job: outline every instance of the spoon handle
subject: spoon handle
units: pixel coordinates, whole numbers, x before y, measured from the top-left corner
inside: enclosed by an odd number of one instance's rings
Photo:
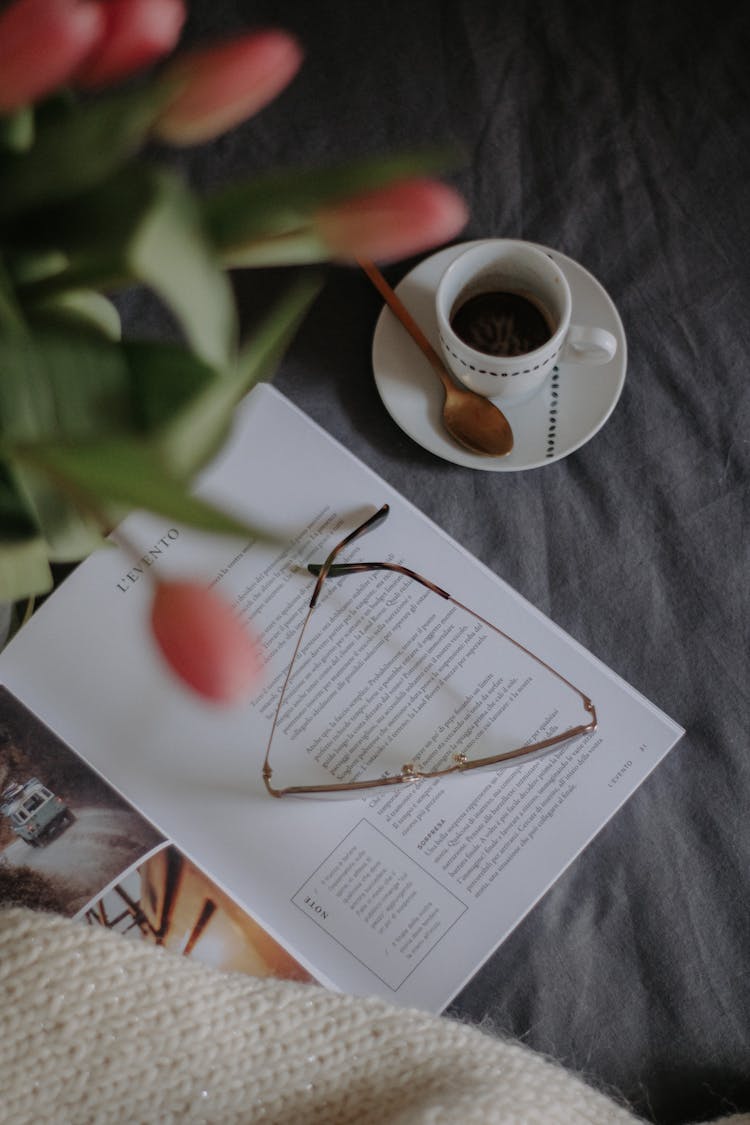
[[[453,385],[442,360],[422,330],[398,296],[388,283],[374,263],[366,259],[358,259],[358,263],[381,295],[391,310],[422,351],[446,386]]]

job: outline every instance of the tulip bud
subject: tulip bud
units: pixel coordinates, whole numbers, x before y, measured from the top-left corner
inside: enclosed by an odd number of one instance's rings
[[[318,211],[314,217],[314,228],[335,258],[347,260],[363,258],[385,261],[406,257],[449,240],[457,235],[466,223],[468,215],[465,202],[452,188],[435,181],[414,179],[354,197]]]
[[[104,16],[101,4],[91,0],[19,0],[0,13],[0,113],[10,112],[52,91],[66,81],[97,41],[104,27]]]
[[[285,32],[270,30],[250,34],[233,41],[189,54],[177,60],[166,69],[165,78],[174,84],[176,93],[157,121],[154,132],[163,140],[174,145],[187,145],[203,142],[236,125],[271,101],[288,83],[299,68],[302,54],[297,42]]]
[[[157,584],[151,611],[152,632],[165,659],[177,676],[197,693],[214,702],[233,702],[247,696],[259,679],[262,661],[259,647],[225,600],[200,582],[184,581],[162,581]]]
[[[184,0],[107,0],[102,6],[105,18],[105,25],[100,39],[75,73],[75,85],[87,88],[93,88],[111,83],[148,66],[157,59],[173,49],[179,37],[185,18]]]

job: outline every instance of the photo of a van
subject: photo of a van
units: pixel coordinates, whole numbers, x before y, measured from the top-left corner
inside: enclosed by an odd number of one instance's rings
[[[75,818],[71,810],[62,798],[56,795],[36,777],[33,777],[22,783],[13,783],[6,787],[0,798],[0,813],[9,818],[14,832],[30,846],[38,847],[73,823]]]

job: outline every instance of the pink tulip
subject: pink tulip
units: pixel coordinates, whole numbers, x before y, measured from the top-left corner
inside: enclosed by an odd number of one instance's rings
[[[104,14],[101,4],[92,0],[18,0],[0,14],[0,113],[10,112],[50,92],[67,80],[98,40],[104,28]]]
[[[166,69],[165,77],[175,82],[175,96],[158,120],[155,129],[157,136],[171,144],[185,145],[203,142],[231,128],[266,105],[287,85],[299,68],[303,54],[295,39],[281,31],[270,30],[249,34],[232,41],[185,55]]]
[[[394,260],[414,254],[455,237],[467,222],[467,209],[464,200],[449,186],[430,180],[414,179],[361,195],[319,210],[314,219],[315,229],[335,258],[346,260],[366,258],[382,261]]]
[[[93,88],[112,83],[147,66],[173,49],[180,35],[186,14],[183,0],[105,0],[101,5],[105,20],[103,32],[95,47],[87,56],[75,74],[75,84],[85,88]]]
[[[233,702],[247,696],[258,681],[262,662],[259,648],[226,601],[205,585],[192,581],[164,581],[157,584],[151,612],[151,628],[161,652],[177,676],[199,694],[214,702]]]

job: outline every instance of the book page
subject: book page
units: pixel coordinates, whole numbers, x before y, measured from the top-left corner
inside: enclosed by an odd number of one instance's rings
[[[139,514],[126,521],[127,535],[143,554],[137,563],[116,549],[99,552],[74,572],[0,657],[0,679],[301,962],[312,975],[331,987],[440,1011],[680,737],[681,729],[477,561],[273,389],[263,385],[242,404],[233,439],[199,484],[200,493],[277,533],[277,542],[216,539]],[[174,680],[150,645],[147,624],[152,575],[202,577],[224,595],[262,640],[267,659],[263,679],[249,702],[227,710],[204,704]],[[454,600],[388,568],[327,579],[300,646],[270,749],[274,787],[329,784],[399,775],[405,766],[428,771],[448,768],[458,753],[475,760],[525,746],[587,722],[582,696],[594,702],[599,727],[530,762],[374,789],[355,799],[327,801],[271,797],[261,771],[277,705],[316,581],[307,568],[386,502],[389,516],[343,552],[339,561],[382,562],[415,570]]]

